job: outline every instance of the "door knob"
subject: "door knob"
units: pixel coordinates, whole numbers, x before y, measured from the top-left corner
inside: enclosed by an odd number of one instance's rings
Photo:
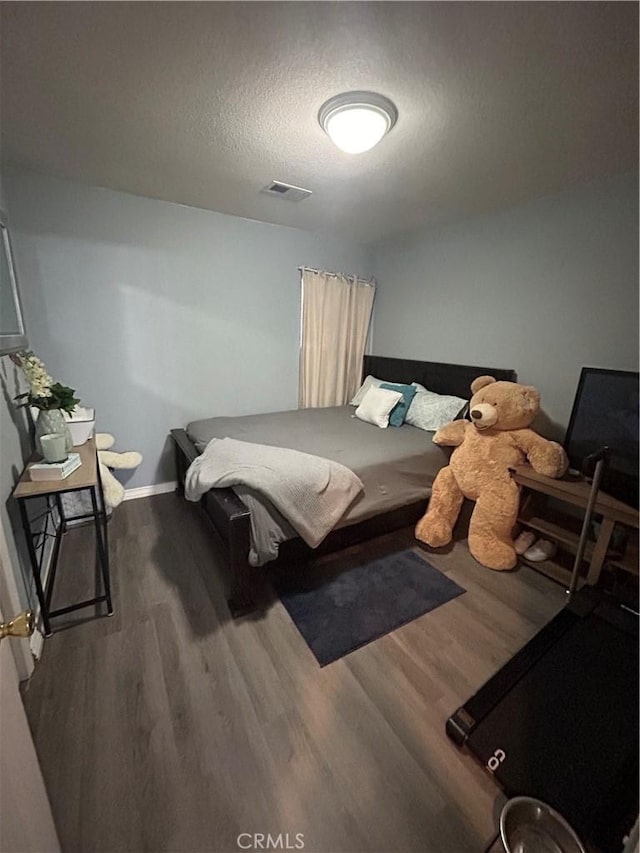
[[[20,614],[10,621],[0,623],[0,640],[7,636],[22,638],[28,637],[32,635],[35,627],[35,617],[33,611],[29,610]]]

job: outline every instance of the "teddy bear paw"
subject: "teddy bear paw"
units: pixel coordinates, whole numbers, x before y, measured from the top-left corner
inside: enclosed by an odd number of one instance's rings
[[[96,433],[95,438],[96,450],[109,450],[115,443],[115,439],[113,435],[106,433]]]
[[[118,469],[134,469],[140,465],[142,461],[142,455],[135,451],[131,451],[120,453],[108,451],[100,451],[99,456],[101,462],[111,468]]]
[[[417,539],[432,547],[437,548],[446,545],[451,541],[453,532],[452,526],[443,518],[435,515],[427,515],[418,522],[415,529],[415,535]]]

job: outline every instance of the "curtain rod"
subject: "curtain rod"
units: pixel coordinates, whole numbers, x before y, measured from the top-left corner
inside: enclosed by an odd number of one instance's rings
[[[358,276],[341,273],[336,273],[304,266],[299,266],[298,269],[301,272],[307,271],[316,274],[323,274],[332,277],[342,277],[354,279],[368,286],[376,287],[376,282],[374,278],[368,279],[363,279]]]

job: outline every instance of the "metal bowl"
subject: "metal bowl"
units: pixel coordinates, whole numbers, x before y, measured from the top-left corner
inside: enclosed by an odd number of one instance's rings
[[[500,818],[500,834],[506,853],[586,853],[585,849],[574,831],[563,817],[542,801],[529,797],[514,797],[507,802],[502,810]]]

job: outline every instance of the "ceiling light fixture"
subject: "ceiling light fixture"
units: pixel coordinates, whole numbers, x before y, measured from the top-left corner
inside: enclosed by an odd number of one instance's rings
[[[338,148],[347,153],[354,154],[361,153],[373,148],[396,123],[398,115],[395,105],[387,98],[376,93],[359,91],[355,91],[334,96],[323,104],[318,115],[319,123]]]

